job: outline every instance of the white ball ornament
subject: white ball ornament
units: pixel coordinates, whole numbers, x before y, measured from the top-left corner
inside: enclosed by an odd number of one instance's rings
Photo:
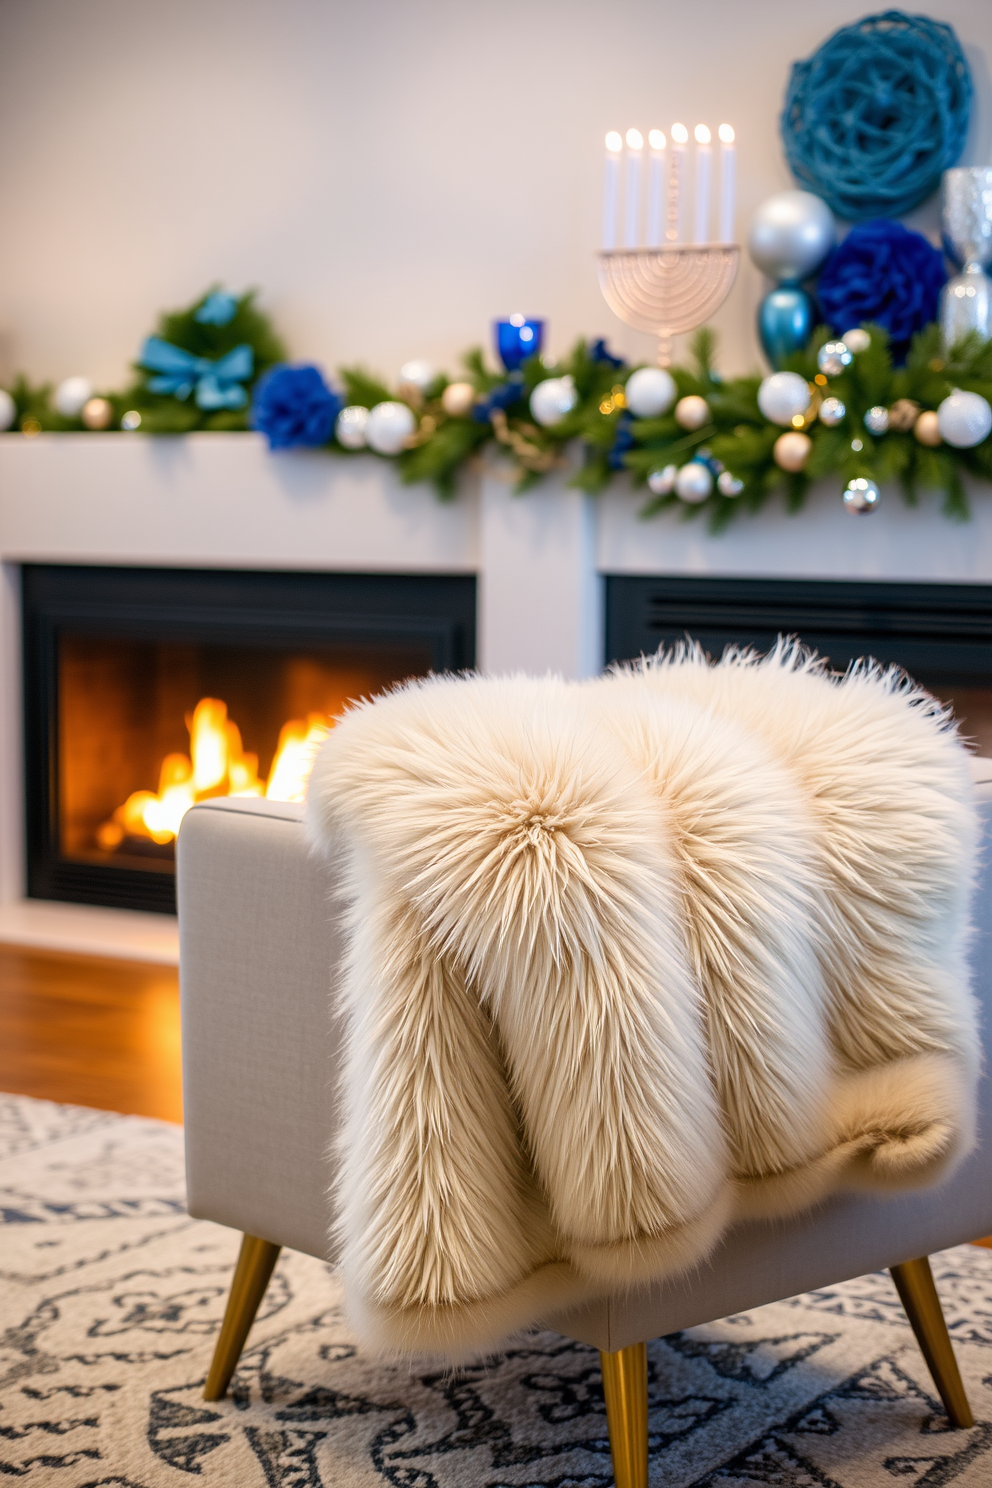
[[[764,379],[759,388],[757,401],[760,411],[770,422],[785,426],[790,425],[794,418],[803,416],[810,405],[810,392],[806,379],[796,373],[784,371],[772,374]]]
[[[15,422],[17,410],[15,401],[6,390],[0,389],[0,432],[10,429]]]
[[[398,382],[400,391],[422,396],[426,389],[437,377],[436,369],[427,361],[423,359],[413,359],[403,364],[399,372]]]
[[[756,211],[750,225],[748,247],[752,260],[759,269],[778,282],[798,282],[810,276],[821,265],[834,244],[836,233],[834,219],[825,202],[813,193],[797,190],[780,192],[765,201]]]
[[[876,483],[862,476],[851,480],[848,484],[843,494],[844,508],[856,514],[867,514],[874,510],[880,500],[880,493]]]
[[[709,406],[705,398],[698,395],[687,395],[679,400],[675,407],[675,418],[679,426],[689,431],[698,430],[710,422],[711,414]]]
[[[647,478],[648,488],[656,495],[668,495],[674,490],[678,473],[678,467],[672,463],[659,470],[652,471]]]
[[[544,427],[552,427],[561,422],[576,405],[578,397],[573,378],[569,376],[547,379],[537,384],[530,397],[530,411],[536,422]]]
[[[714,482],[713,474],[709,467],[700,461],[693,460],[688,462],[678,470],[675,481],[675,493],[679,499],[688,504],[698,504],[704,502],[712,493]]]
[[[416,416],[406,404],[389,400],[375,405],[369,412],[366,427],[366,441],[369,447],[380,455],[395,455],[401,452],[416,429]]]
[[[799,473],[805,466],[812,450],[812,441],[806,434],[793,430],[780,435],[773,446],[773,457],[779,468],[790,473]]]
[[[454,382],[445,387],[441,397],[442,407],[445,413],[450,417],[465,417],[470,413],[474,405],[476,397],[475,389],[471,383],[465,382]]]
[[[937,408],[938,427],[944,442],[958,448],[971,448],[982,442],[992,431],[992,408],[987,400],[978,393],[955,389]]]
[[[84,407],[94,394],[91,382],[85,376],[71,376],[59,383],[54,395],[54,404],[58,413],[66,418],[78,418]]]
[[[868,331],[857,326],[845,332],[841,338],[848,349],[855,354],[861,354],[871,346],[871,337]]]
[[[355,450],[366,447],[369,411],[366,407],[359,405],[350,405],[341,410],[336,420],[335,435],[339,444],[346,449]]]
[[[667,370],[657,367],[643,367],[634,372],[628,379],[625,388],[626,407],[636,416],[643,418],[657,417],[667,412],[676,400],[677,388],[674,379]]]

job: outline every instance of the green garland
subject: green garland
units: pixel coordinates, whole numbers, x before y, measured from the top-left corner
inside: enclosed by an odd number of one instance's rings
[[[869,325],[870,343],[841,374],[827,379],[818,369],[817,352],[831,334],[824,328],[785,367],[809,381],[812,405],[802,428],[812,441],[808,460],[799,474],[780,470],[772,452],[784,429],[766,419],[758,407],[759,375],[723,380],[713,368],[714,337],[705,329],[694,338],[691,364],[671,369],[680,398],[693,394],[705,398],[711,420],[692,432],[680,427],[674,410],[659,418],[633,418],[626,406],[624,386],[633,368],[608,354],[601,343],[578,342],[569,356],[556,363],[534,356],[515,375],[489,369],[480,349],[467,353],[459,380],[442,375],[419,393],[404,392],[419,424],[409,446],[392,459],[406,483],[432,482],[441,500],[454,497],[464,468],[486,447],[503,452],[513,469],[516,489],[523,493],[551,470],[571,463],[565,448],[580,444],[583,462],[568,484],[594,494],[605,489],[616,473],[627,471],[636,486],[646,486],[652,473],[700,456],[735,476],[743,489],[733,498],[718,489],[701,505],[684,504],[675,494],[649,495],[640,512],[644,518],[674,507],[690,520],[702,514],[715,532],[744,512],[755,513],[779,495],[790,513],[801,510],[812,482],[833,475],[843,484],[861,476],[881,485],[898,481],[907,504],[915,504],[922,489],[943,492],[943,512],[958,520],[969,517],[963,475],[992,481],[992,437],[970,450],[921,444],[911,431],[915,411],[935,410],[954,388],[977,392],[992,403],[992,345],[973,336],[945,356],[936,324],[916,336],[904,367],[893,367],[885,330]],[[278,337],[250,293],[239,298],[234,316],[225,325],[203,324],[195,319],[208,294],[184,311],[162,315],[156,330],[159,337],[195,356],[217,360],[242,343],[252,347],[255,367],[246,389],[284,356]],[[128,411],[139,412],[141,432],[175,434],[200,429],[248,429],[249,409],[203,410],[193,400],[150,391],[148,372],[136,364],[134,380],[124,391],[101,394],[110,403],[115,428]],[[23,432],[83,430],[86,424],[55,412],[50,386],[33,387],[21,377],[11,390]],[[552,427],[541,427],[530,417],[529,398],[539,381],[566,375],[573,380],[577,397],[573,410]],[[369,407],[401,396],[362,368],[340,372],[344,403]],[[476,405],[465,414],[446,414],[442,393],[453,379],[471,383]],[[868,409],[897,405],[903,410],[902,426],[873,436],[863,422]],[[838,397],[847,410],[841,424],[829,428],[815,417],[820,399]],[[343,456],[350,455],[332,437],[325,448]]]

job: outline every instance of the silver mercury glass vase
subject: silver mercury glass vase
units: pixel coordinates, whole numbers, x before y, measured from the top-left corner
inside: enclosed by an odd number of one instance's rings
[[[949,349],[971,332],[976,332],[985,340],[992,338],[992,282],[984,271],[992,258],[992,167],[957,167],[945,172],[942,179],[942,221],[945,249],[952,258],[963,265],[962,271],[949,280],[941,293],[940,322],[944,347]]]

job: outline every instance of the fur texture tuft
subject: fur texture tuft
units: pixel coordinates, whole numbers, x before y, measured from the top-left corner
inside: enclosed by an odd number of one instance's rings
[[[844,1186],[885,1189],[936,1181],[973,1142],[976,1032],[963,955],[977,831],[966,755],[940,707],[900,673],[862,665],[838,680],[801,648],[785,641],[766,659],[734,651],[715,667],[689,647],[583,685],[552,679],[427,679],[350,710],[322,748],[311,781],[307,821],[315,845],[344,841],[349,851],[351,918],[345,988],[349,1035],[336,1235],[355,1323],[372,1346],[460,1357],[585,1296],[643,1283],[699,1262],[734,1216],[785,1214]]]

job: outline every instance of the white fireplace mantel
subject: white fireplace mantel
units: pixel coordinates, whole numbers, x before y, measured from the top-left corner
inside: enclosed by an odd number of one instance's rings
[[[134,435],[42,435],[31,440],[19,435],[0,435],[0,698],[0,937],[102,950],[173,957],[175,932],[157,916],[130,916],[118,911],[69,911],[59,932],[54,907],[23,902],[23,845],[19,565],[32,562],[159,566],[266,568],[389,573],[474,573],[479,585],[479,666],[486,672],[553,670],[572,677],[595,674],[603,661],[603,574],[682,574],[992,583],[992,490],[978,486],[972,491],[973,520],[959,525],[942,518],[936,496],[908,511],[895,491],[884,493],[879,511],[858,519],[843,509],[836,484],[814,490],[803,516],[790,519],[777,505],[715,537],[676,514],[645,522],[637,514],[644,498],[619,482],[599,499],[568,490],[565,472],[518,498],[498,465],[481,471],[454,502],[440,503],[428,487],[404,487],[388,464],[367,456],[344,458],[304,450],[271,455],[258,435],[214,434],[150,438]]]

